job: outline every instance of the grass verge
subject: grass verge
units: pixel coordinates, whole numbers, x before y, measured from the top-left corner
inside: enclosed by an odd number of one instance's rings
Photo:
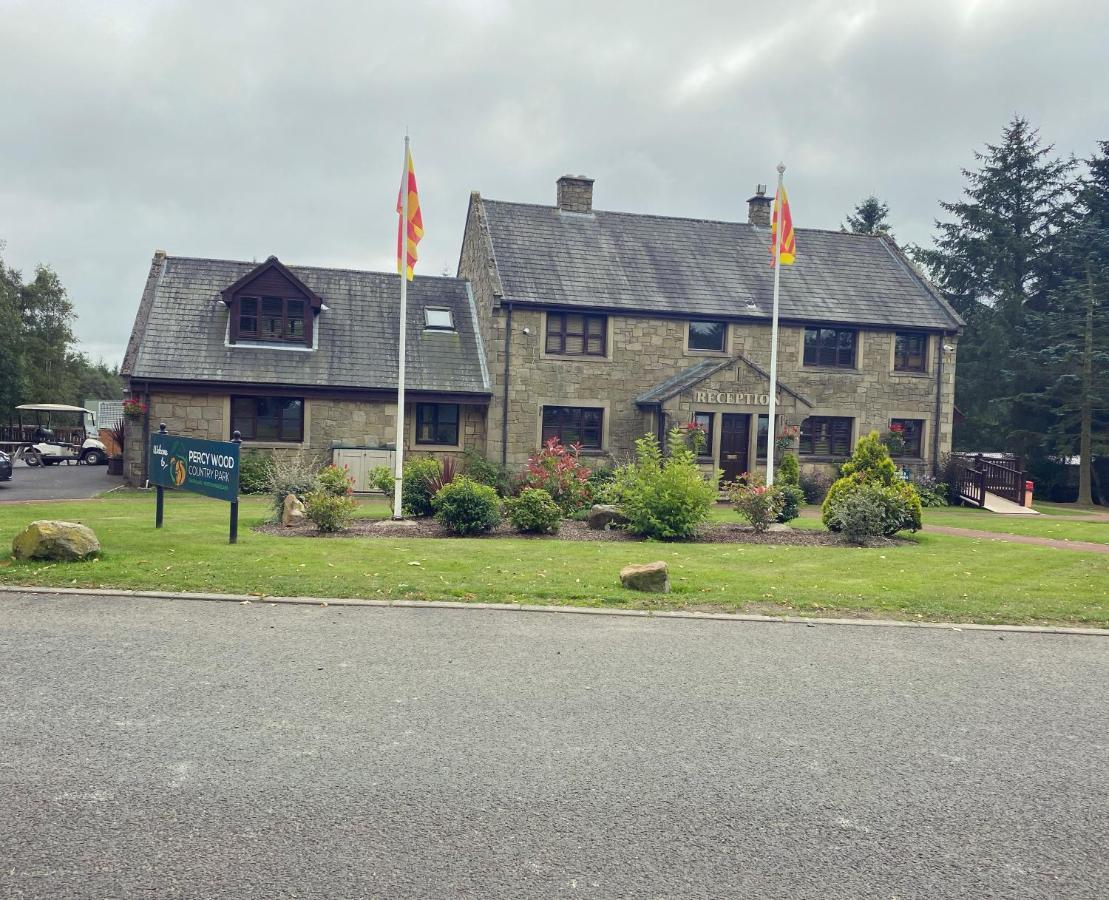
[[[528,539],[449,539],[285,538],[250,531],[269,513],[265,500],[243,499],[239,545],[227,545],[227,504],[182,494],[167,497],[165,528],[153,528],[153,495],[128,493],[90,501],[0,507],[0,582],[7,584],[228,592],[260,595],[366,597],[570,604],[624,608],[701,609],[819,615],[853,615],[1014,624],[1040,623],[1109,626],[1109,556],[922,533],[903,545],[875,549],[559,541]],[[96,530],[104,550],[99,562],[64,564],[13,561],[8,551],[13,534],[34,518],[58,518],[84,522]],[[617,577],[622,565],[664,559],[671,567],[673,593],[654,597],[624,590]],[[384,515],[380,504],[366,504],[362,515]]]

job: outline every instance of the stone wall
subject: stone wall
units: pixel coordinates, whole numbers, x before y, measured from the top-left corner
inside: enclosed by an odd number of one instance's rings
[[[539,443],[541,406],[545,403],[603,407],[605,411],[605,462],[618,461],[632,451],[635,438],[656,427],[653,412],[636,407],[634,398],[659,383],[713,355],[685,350],[686,321],[615,314],[609,317],[610,354],[607,358],[549,357],[542,353],[545,317],[540,309],[517,306],[513,311],[509,390],[507,411],[509,438],[505,456],[510,467],[521,467]],[[814,405],[790,407],[791,399],[785,395],[781,412],[789,424],[798,424],[807,415],[844,416],[854,419],[854,440],[872,430],[887,431],[891,417],[924,420],[923,460],[907,463],[910,468],[931,468],[935,419],[935,361],[941,343],[938,334],[930,339],[928,372],[922,375],[893,372],[893,331],[860,331],[857,369],[841,370],[802,366],[803,327],[780,327],[779,379]],[[494,395],[489,418],[488,456],[500,460],[502,451],[500,424],[504,371],[503,349],[507,317],[504,307],[493,307],[487,344]],[[728,347],[731,354],[742,353],[764,369],[769,369],[770,327],[759,323],[734,323],[729,326]],[[665,411],[671,424],[688,421],[694,411],[764,414],[767,406],[754,403],[696,402],[696,392],[701,384],[667,403]],[[766,378],[738,362],[714,376],[718,388],[738,394],[767,391]],[[941,452],[950,450],[954,379],[954,352],[948,352],[944,362]],[[833,461],[820,460],[830,468]]]
[[[243,448],[278,454],[312,454],[322,464],[331,461],[331,450],[337,447],[381,447],[394,445],[396,409],[394,402],[307,397],[305,403],[305,440],[299,444],[244,441]],[[154,392],[148,400],[151,432],[157,432],[159,423],[165,422],[170,433],[211,440],[230,440],[230,395],[221,393],[197,394]],[[414,444],[413,420],[415,400],[406,403],[405,454],[431,454],[437,456],[460,456],[467,447],[483,452],[485,441],[485,407],[460,405],[459,447],[453,448],[440,446],[428,447]],[[144,479],[143,466],[144,441],[142,422],[128,422],[124,472],[131,484],[140,485]]]

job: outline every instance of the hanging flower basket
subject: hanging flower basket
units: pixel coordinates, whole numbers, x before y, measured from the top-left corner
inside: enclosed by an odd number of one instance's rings
[[[797,439],[800,431],[800,427],[795,425],[785,425],[778,434],[775,439],[775,450],[779,453],[784,453],[794,448]]]
[[[900,424],[892,424],[889,429],[881,438],[881,443],[885,445],[889,452],[890,456],[896,457],[901,455],[905,448],[904,426]]]
[[[145,415],[148,408],[146,404],[138,400],[132,399],[124,400],[122,406],[124,415],[128,420],[135,421],[142,419]]]
[[[706,430],[699,424],[695,421],[691,421],[679,427],[679,430],[683,433],[688,446],[693,451],[695,455],[700,455],[705,452],[706,436]]]

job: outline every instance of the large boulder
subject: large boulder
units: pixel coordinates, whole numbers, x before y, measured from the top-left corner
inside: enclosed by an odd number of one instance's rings
[[[83,524],[52,520],[41,520],[33,522],[15,537],[12,544],[13,555],[18,559],[42,559],[62,561],[76,561],[91,558],[100,552],[100,544],[93,530]]]
[[[667,562],[658,561],[645,564],[634,564],[624,567],[620,573],[621,584],[627,589],[656,593],[670,593],[670,585]]]
[[[303,503],[297,498],[295,494],[289,493],[284,500],[281,521],[283,526],[288,527],[292,527],[303,523],[305,519],[305,508]]]
[[[625,525],[628,520],[615,505],[597,504],[592,506],[587,517],[588,528],[592,530],[608,530],[612,527]]]

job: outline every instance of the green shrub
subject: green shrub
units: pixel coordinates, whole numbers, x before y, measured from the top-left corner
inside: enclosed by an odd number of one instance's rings
[[[780,485],[788,484],[795,485],[800,485],[800,470],[797,456],[791,453],[785,453],[782,457],[780,461],[775,479],[775,484]]]
[[[267,489],[271,496],[274,513],[277,517],[281,516],[285,499],[288,494],[293,494],[303,502],[307,494],[316,488],[316,476],[320,462],[309,454],[293,454],[275,454],[272,458],[272,464]]]
[[[718,473],[707,480],[697,465],[695,457],[680,429],[676,429],[670,433],[670,456],[663,460],[657,437],[649,433],[636,441],[636,460],[617,469],[613,493],[628,521],[626,528],[633,533],[664,540],[690,538],[706,519],[716,498]]]
[[[384,494],[391,500],[394,492],[394,488],[395,478],[393,470],[385,466],[378,466],[371,469],[367,476],[370,487]]]
[[[257,451],[249,451],[242,456],[240,461],[239,482],[240,494],[261,494],[268,492],[273,466],[273,458],[268,454],[261,453]]]
[[[433,513],[431,481],[440,477],[442,473],[442,464],[435,457],[415,457],[406,462],[403,467],[402,498],[402,508],[404,513],[417,516],[428,516]]]
[[[949,505],[950,488],[948,484],[931,475],[922,475],[913,480],[913,484],[920,498],[922,507],[928,508],[945,507]]]
[[[455,534],[464,535],[490,531],[499,523],[501,518],[501,501],[494,489],[474,481],[465,476],[459,476],[440,490],[432,500],[436,519]]]
[[[745,517],[756,533],[765,532],[771,523],[777,520],[782,510],[784,500],[781,489],[777,486],[767,486],[758,475],[745,472],[740,479],[727,485],[728,496],[737,511]]]
[[[568,515],[590,504],[592,492],[588,482],[590,471],[580,460],[580,447],[576,445],[567,447],[556,438],[549,438],[539,452],[530,458],[522,479],[522,486],[546,490],[564,514]]]
[[[787,523],[799,517],[801,507],[805,501],[804,491],[795,483],[786,482],[780,483],[775,482],[775,487],[779,490],[782,500],[782,506],[777,518],[778,523]]]
[[[468,448],[464,451],[462,468],[465,475],[474,481],[494,488],[500,496],[505,497],[510,496],[513,492],[513,478],[508,468],[501,464],[490,461],[472,448]]]
[[[543,533],[552,534],[557,533],[562,519],[562,511],[545,490],[536,488],[525,488],[516,498],[510,498],[505,501],[508,516],[514,527],[519,531],[527,533]]]
[[[805,501],[811,504],[819,504],[823,502],[834,480],[824,469],[807,469],[800,472],[798,483],[804,493]]]
[[[889,536],[906,529],[916,531],[922,527],[922,512],[920,498],[915,488],[901,478],[877,432],[872,432],[859,441],[852,456],[841,468],[842,477],[833,484],[823,504],[822,517],[825,526],[831,530],[839,530],[841,520],[836,508],[860,490],[863,485],[877,486],[883,490],[877,494],[867,493],[867,499],[877,498],[884,510],[882,534]]]
[[[838,507],[847,499],[852,498],[864,488],[876,488],[874,492],[867,490],[867,498],[875,498],[883,510],[881,534],[891,536],[902,530],[916,531],[922,529],[922,512],[920,498],[911,484],[899,479],[887,486],[876,480],[869,480],[860,474],[837,480],[830,490],[822,508],[822,518],[825,525],[831,531],[838,531]]]
[[[885,534],[889,509],[887,493],[889,489],[879,484],[858,480],[850,490],[841,495],[832,509],[827,523],[830,530],[842,533],[847,540],[860,545],[875,537]]]
[[[322,488],[308,493],[304,499],[306,517],[322,532],[332,533],[346,530],[358,505],[353,498],[345,494],[334,494]]]
[[[840,478],[861,474],[867,481],[877,481],[888,486],[900,478],[898,470],[892,460],[888,449],[882,442],[877,431],[873,431],[859,440],[851,456],[840,468]]]
[[[350,495],[353,491],[354,477],[350,475],[348,467],[344,466],[328,465],[319,472],[316,479],[318,489],[332,496],[340,497]]]

